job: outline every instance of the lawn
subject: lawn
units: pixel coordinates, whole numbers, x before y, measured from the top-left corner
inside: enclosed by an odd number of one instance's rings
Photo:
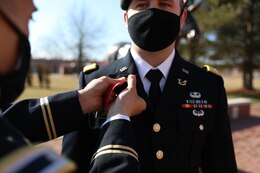
[[[26,84],[26,87],[23,93],[17,100],[20,100],[28,98],[33,98],[44,97],[58,93],[63,92],[64,92],[76,89],[78,86],[78,76],[76,75],[64,75],[52,74],[50,77],[50,88],[41,88],[39,84],[38,79],[36,75],[33,75],[32,80],[33,78],[33,85],[32,87],[28,87]]]

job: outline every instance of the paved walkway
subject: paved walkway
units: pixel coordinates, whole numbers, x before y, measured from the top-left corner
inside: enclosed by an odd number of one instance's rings
[[[237,164],[240,172],[238,173],[260,173],[260,105],[256,106],[252,106],[250,112],[251,116],[247,118],[240,119],[231,121],[232,131],[233,138],[236,156]]]
[[[239,173],[260,173],[260,105],[256,106],[251,106],[250,117],[245,118],[231,121],[232,132],[235,150],[237,163],[239,171]],[[59,138],[57,139],[46,143],[43,145],[47,145],[54,149],[57,153],[60,153],[61,139],[63,138]]]

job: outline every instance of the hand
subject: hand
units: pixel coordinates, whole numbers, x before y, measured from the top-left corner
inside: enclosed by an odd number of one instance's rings
[[[114,102],[110,105],[110,109],[109,109],[107,118],[111,117],[118,114],[126,115],[130,117],[138,114],[145,110],[146,106],[146,102],[140,97],[138,95],[136,89],[136,79],[134,75],[129,75],[127,79],[128,85],[127,89],[126,89],[119,94]]]
[[[107,77],[104,76],[93,80],[83,89],[78,91],[79,95],[79,101],[84,114],[85,113],[102,110],[103,104],[103,97],[105,93],[110,86],[115,84],[121,81],[125,80],[125,78],[114,79]]]

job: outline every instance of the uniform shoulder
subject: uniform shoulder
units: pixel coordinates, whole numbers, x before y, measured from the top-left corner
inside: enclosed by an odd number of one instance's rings
[[[80,76],[85,77],[92,78],[96,78],[102,76],[107,75],[114,72],[116,69],[118,65],[117,65],[119,61],[119,60],[112,62],[108,64],[99,66],[97,63],[89,64],[91,65],[86,65],[83,69],[80,75]]]
[[[84,74],[88,74],[93,72],[99,69],[99,67],[97,63],[93,63],[85,66],[84,67],[82,71]]]
[[[204,69],[208,72],[212,73],[218,76],[221,76],[217,69],[212,67],[208,65],[204,65],[203,68]]]
[[[193,76],[195,78],[202,78],[206,80],[213,79],[217,79],[222,78],[222,77],[218,71],[214,68],[208,65],[204,65],[203,67],[200,67],[183,59],[183,60],[182,64],[185,69],[187,69],[188,72],[189,70],[189,74]]]

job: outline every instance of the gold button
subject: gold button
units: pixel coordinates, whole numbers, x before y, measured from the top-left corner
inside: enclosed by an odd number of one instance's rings
[[[201,124],[200,126],[199,124],[199,128],[202,132],[204,130],[204,126]]]
[[[156,152],[156,158],[160,160],[164,157],[164,155],[163,151],[159,150]]]
[[[161,128],[160,124],[156,123],[153,125],[153,128],[154,132],[159,132]]]

